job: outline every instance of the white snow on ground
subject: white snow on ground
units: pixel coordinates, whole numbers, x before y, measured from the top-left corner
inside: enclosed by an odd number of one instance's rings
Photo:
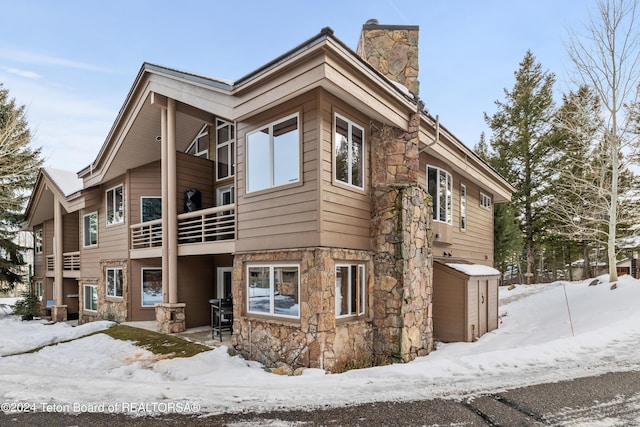
[[[598,286],[588,286],[590,281],[569,283],[565,282],[500,289],[500,329],[487,334],[475,343],[439,343],[435,352],[409,363],[351,371],[343,374],[324,375],[324,371],[309,369],[301,377],[283,377],[265,372],[260,364],[229,356],[223,347],[185,359],[161,359],[138,347],[100,334],[46,347],[36,353],[0,357],[0,404],[29,404],[37,411],[98,412],[123,412],[131,414],[204,412],[211,413],[323,407],[378,401],[393,401],[438,398],[458,399],[484,392],[493,392],[521,386],[610,372],[640,369],[640,281],[622,275],[614,291],[604,277]],[[63,324],[47,325],[40,322],[22,322],[11,316],[0,317],[0,354],[13,354],[48,343],[63,341],[109,326],[109,322],[98,322],[73,328]]]

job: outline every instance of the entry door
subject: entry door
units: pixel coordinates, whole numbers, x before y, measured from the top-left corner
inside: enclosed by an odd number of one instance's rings
[[[217,298],[232,298],[232,267],[217,267]]]
[[[483,334],[487,333],[488,305],[487,303],[488,291],[488,280],[478,280],[478,320],[479,324],[478,337],[482,336]]]

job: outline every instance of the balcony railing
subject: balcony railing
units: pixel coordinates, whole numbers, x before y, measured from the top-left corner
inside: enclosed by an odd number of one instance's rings
[[[235,239],[235,204],[230,204],[223,206],[205,209],[178,215],[178,241],[180,245]],[[131,236],[131,249],[141,249],[157,247],[162,246],[162,220],[154,220],[130,226]]]
[[[81,266],[80,255],[80,251],[72,252],[63,253],[63,271],[79,271]],[[55,271],[55,259],[54,255],[47,255],[47,271]]]

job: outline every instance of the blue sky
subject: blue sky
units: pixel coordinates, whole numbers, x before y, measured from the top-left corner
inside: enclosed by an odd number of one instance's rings
[[[362,24],[374,17],[382,24],[419,25],[420,72],[420,95],[431,115],[439,115],[442,124],[470,147],[476,144],[482,131],[488,131],[482,114],[495,112],[494,101],[504,99],[504,90],[513,88],[515,70],[529,48],[545,69],[556,74],[558,96],[567,88],[566,77],[571,68],[565,49],[569,29],[582,34],[596,0],[361,0],[289,1],[146,0],[72,1],[0,0],[4,18],[0,31],[0,81],[20,105],[26,105],[35,145],[43,148],[46,166],[77,171],[94,160],[143,62],[149,62],[191,72],[234,80],[247,74],[318,33],[324,27],[331,27],[338,38],[355,50]]]

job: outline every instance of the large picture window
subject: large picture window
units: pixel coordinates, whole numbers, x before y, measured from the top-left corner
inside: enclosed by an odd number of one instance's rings
[[[334,162],[335,180],[362,189],[364,188],[364,130],[347,119],[337,114],[335,116],[335,145]]]
[[[86,247],[96,246],[98,243],[98,212],[94,212],[83,216],[83,246]]]
[[[83,309],[89,311],[97,311],[98,299],[98,290],[96,285],[83,285],[83,303],[84,301]]]
[[[266,126],[257,131],[247,134],[246,141],[247,160],[246,191],[253,192],[300,181],[300,143],[298,115],[296,114]]]
[[[361,315],[365,313],[365,265],[355,265],[351,264],[343,265],[336,265],[336,266],[336,289],[335,293],[336,303],[336,317],[343,317]]]
[[[106,191],[106,224],[111,225],[125,222],[124,221],[124,200],[123,187],[121,184]]]
[[[299,265],[256,265],[247,267],[247,311],[250,313],[299,318],[300,312],[299,290],[300,284]]]
[[[123,297],[123,275],[122,268],[106,268],[105,280],[106,282],[106,297]]]
[[[453,192],[453,181],[450,173],[440,168],[427,166],[427,181],[428,191],[433,200],[433,219],[436,221],[452,224],[453,212],[452,200]]]
[[[162,269],[158,268],[142,268],[142,272],[141,276],[142,280],[142,307],[152,307],[157,303],[163,303],[162,284]]]
[[[141,199],[141,218],[142,222],[146,222],[156,220],[162,218],[162,198],[155,196],[149,197],[144,195]]]
[[[216,154],[217,158],[216,165],[216,171],[217,180],[225,179],[234,176],[234,153],[235,131],[235,126],[231,123],[217,119],[216,124]]]

